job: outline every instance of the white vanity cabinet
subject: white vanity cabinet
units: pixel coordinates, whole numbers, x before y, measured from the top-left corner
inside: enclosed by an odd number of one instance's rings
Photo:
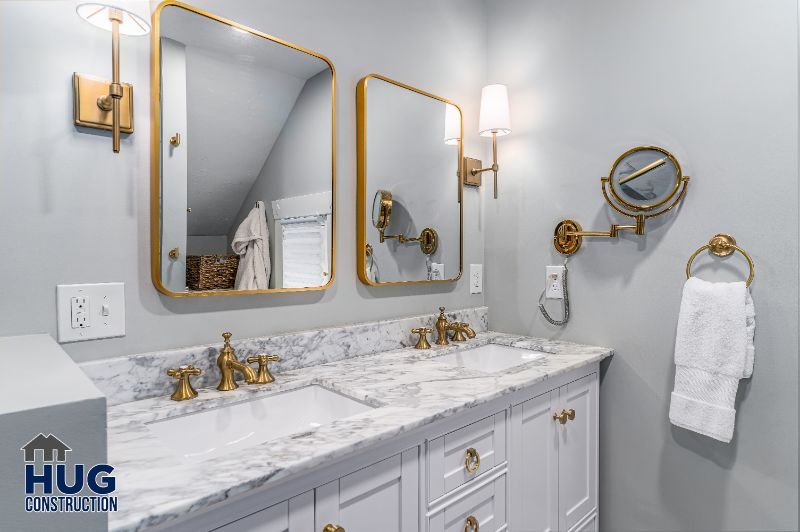
[[[271,506],[214,530],[221,532],[281,532],[314,530],[314,494],[312,490],[288,500]]]
[[[591,364],[438,421],[384,444],[384,448],[367,448],[353,456],[261,490],[206,509],[202,513],[165,528],[174,532],[217,530],[228,532],[411,532],[592,532],[597,530],[598,477],[598,364]],[[573,410],[575,417],[562,423],[553,416]]]
[[[596,524],[598,478],[598,374],[592,373],[581,378],[516,405],[512,408],[510,434],[510,499],[511,511],[510,530],[539,531],[566,530],[594,531]],[[554,419],[554,414],[574,410],[574,419],[569,419],[563,424]]]
[[[419,475],[419,448],[415,447],[402,453],[356,471],[346,476],[328,483],[316,489],[315,531],[323,531],[328,524],[341,527],[347,532],[418,532],[420,522]]]

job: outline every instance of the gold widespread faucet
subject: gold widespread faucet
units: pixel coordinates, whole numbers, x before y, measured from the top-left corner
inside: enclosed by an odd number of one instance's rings
[[[457,342],[464,341],[468,338],[474,338],[476,334],[469,324],[464,322],[448,322],[447,318],[444,313],[446,307],[439,307],[440,314],[436,321],[437,338],[435,343],[438,345],[449,345],[448,332],[453,332],[452,341]]]
[[[256,373],[252,367],[239,361],[234,350],[230,344],[231,332],[223,332],[224,345],[217,359],[217,364],[221,373],[221,379],[216,390],[225,391],[230,391],[239,387],[235,380],[235,371],[239,371],[244,376],[246,384],[251,384],[256,383],[257,379]]]

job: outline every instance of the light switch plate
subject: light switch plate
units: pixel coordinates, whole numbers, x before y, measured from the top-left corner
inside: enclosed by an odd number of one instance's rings
[[[470,294],[478,294],[482,293],[483,269],[483,264],[470,264],[470,277],[469,281],[470,287]]]
[[[125,316],[124,283],[100,283],[96,284],[57,285],[57,309],[58,341],[62,343],[123,336],[125,335]]]

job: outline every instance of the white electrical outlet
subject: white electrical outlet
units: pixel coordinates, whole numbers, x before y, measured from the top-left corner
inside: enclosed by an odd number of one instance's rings
[[[57,309],[58,341],[63,343],[121,336],[125,336],[125,318],[124,283],[98,283],[100,284],[66,285],[57,285]]]
[[[443,280],[445,275],[444,268],[444,263],[438,263],[432,262],[430,269],[430,280]]]
[[[478,294],[482,293],[482,287],[483,275],[482,264],[470,264],[470,277],[469,281],[470,285],[470,294]]]
[[[546,290],[545,295],[547,299],[564,299],[563,286],[564,265],[559,266],[546,266]]]
[[[86,328],[91,326],[90,314],[88,306],[88,301],[86,297],[82,296],[76,296],[71,298],[71,325],[72,329]]]

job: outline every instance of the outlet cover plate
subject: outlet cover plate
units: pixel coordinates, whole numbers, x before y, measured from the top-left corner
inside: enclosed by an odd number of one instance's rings
[[[62,343],[125,336],[125,315],[124,282],[109,283],[57,285],[57,317],[58,341]],[[86,303],[85,307],[88,314],[86,318],[87,326],[83,327],[73,327],[73,298],[86,298]]]
[[[483,264],[470,264],[469,284],[470,288],[470,294],[478,294],[482,293],[483,271]]]

